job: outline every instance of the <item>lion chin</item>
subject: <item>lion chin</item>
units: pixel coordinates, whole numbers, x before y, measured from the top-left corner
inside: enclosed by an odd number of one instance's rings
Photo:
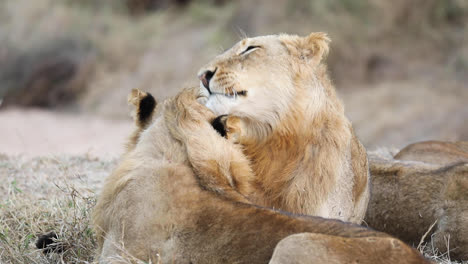
[[[291,212],[337,219],[359,223],[363,220],[369,199],[369,176],[366,151],[354,134],[351,124],[344,114],[342,103],[337,97],[333,86],[328,77],[324,59],[328,52],[329,39],[325,33],[313,33],[308,36],[280,35],[264,36],[244,39],[222,54],[216,57],[199,71],[200,91],[208,96],[206,106],[219,115],[230,115],[224,121],[228,129],[226,136],[235,143],[241,144],[244,153],[252,163],[255,179],[256,192],[249,198],[258,204]]]
[[[217,94],[215,95],[208,95],[208,99],[206,101],[205,106],[209,108],[211,110],[217,115],[228,115],[237,104],[236,99],[237,98],[225,96],[223,95]],[[201,89],[205,91],[207,90],[205,89]]]

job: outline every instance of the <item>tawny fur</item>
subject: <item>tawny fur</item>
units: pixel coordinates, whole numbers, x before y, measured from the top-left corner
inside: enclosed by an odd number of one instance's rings
[[[451,259],[468,260],[468,169],[467,150],[468,142],[450,142],[431,141],[412,144],[395,155],[395,159],[384,159],[372,154],[370,156],[370,164],[372,179],[372,195],[365,221],[373,228],[393,235],[412,245],[418,245],[421,239],[433,223],[437,221],[436,226],[427,234],[425,242],[431,242],[440,252],[444,253],[450,250]]]
[[[275,35],[244,39],[222,54],[218,56],[200,70],[200,77],[207,71],[214,72],[208,87],[201,86],[201,90],[209,97],[205,105],[219,115],[228,114],[226,125],[230,127],[227,135],[233,142],[240,143],[250,161],[255,177],[255,193],[251,199],[257,204],[291,212],[337,219],[359,223],[363,220],[369,198],[369,177],[366,151],[354,134],[351,123],[345,116],[343,107],[328,76],[323,58],[327,55],[329,39],[325,33],[313,33],[306,37],[287,35]]]
[[[150,94],[137,89],[133,89],[127,98],[128,104],[135,106],[135,112],[133,113],[133,117],[135,122],[136,128],[130,137],[126,145],[128,152],[134,148],[139,139],[141,132],[145,129],[150,125],[156,104],[154,97]],[[143,109],[140,105],[143,99],[150,97],[155,104],[149,109]],[[141,119],[141,111],[147,111],[144,116],[147,118]]]
[[[398,160],[419,161],[427,163],[444,165],[448,165],[460,162],[468,162],[468,142],[461,141],[457,142],[428,141],[427,141],[411,144],[402,149],[399,153],[396,154],[394,158]]]
[[[214,115],[195,101],[196,93],[192,90],[185,90],[175,98],[166,100],[155,109],[152,123],[145,129],[137,128],[141,133],[137,142],[123,157],[116,170],[107,178],[93,213],[93,220],[98,242],[97,260],[102,263],[117,263],[140,260],[156,263],[268,263],[277,243],[290,235],[306,232],[323,235],[319,237],[310,236],[311,243],[324,244],[315,239],[325,239],[328,244],[326,249],[316,250],[307,260],[315,264],[329,256],[347,263],[356,256],[353,252],[343,249],[343,238],[357,248],[367,246],[362,238],[377,241],[372,251],[381,256],[381,263],[394,263],[389,260],[401,259],[401,263],[428,263],[416,251],[387,235],[352,224],[317,217],[295,216],[249,204],[238,188],[248,193],[248,186],[240,186],[239,182],[249,183],[248,175],[254,175],[243,164],[249,165],[238,147],[218,135],[209,124]],[[402,246],[388,249],[396,242]],[[329,252],[332,247],[338,247],[336,252]],[[278,248],[279,253],[285,248]]]
[[[294,264],[317,263],[337,264],[342,263],[376,264],[377,263],[404,263],[408,259],[404,259],[403,255],[411,254],[412,249],[407,246],[402,242],[392,237],[375,239],[376,238],[353,238],[337,237],[328,235],[308,233],[302,233],[289,236],[279,242],[274,251],[270,264],[281,264],[285,263]],[[395,251],[406,252],[401,255],[394,254]],[[327,255],[322,252],[331,252]]]

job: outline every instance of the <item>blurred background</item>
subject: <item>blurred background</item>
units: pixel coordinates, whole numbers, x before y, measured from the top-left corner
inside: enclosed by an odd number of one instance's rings
[[[305,35],[314,31],[328,32],[332,40],[328,62],[330,74],[345,105],[346,113],[353,123],[359,137],[366,147],[373,149],[380,147],[401,148],[412,142],[431,139],[448,140],[468,140],[468,1],[464,0],[302,0],[237,0],[0,0],[0,151],[8,154],[89,153],[99,155],[111,153],[117,155],[132,128],[126,96],[133,87],[149,91],[159,100],[176,93],[184,86],[198,85],[196,74],[200,67],[243,37],[280,33]]]

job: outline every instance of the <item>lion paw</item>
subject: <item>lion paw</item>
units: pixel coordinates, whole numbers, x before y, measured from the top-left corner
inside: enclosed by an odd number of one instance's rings
[[[240,139],[242,130],[242,123],[240,118],[235,116],[221,115],[214,119],[212,123],[213,128],[222,136],[226,138],[230,141],[234,143],[240,143]]]

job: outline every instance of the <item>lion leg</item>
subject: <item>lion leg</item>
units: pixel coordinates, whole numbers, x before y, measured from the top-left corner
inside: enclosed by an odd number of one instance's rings
[[[210,140],[205,141],[200,138],[186,141],[187,153],[193,168],[204,187],[216,192],[235,197],[238,201],[247,202],[246,198],[253,192],[251,183],[253,179],[253,173],[249,165],[249,161],[244,157],[240,150],[229,144],[229,142],[218,136],[220,140]],[[238,196],[239,192],[243,197]]]
[[[140,135],[143,130],[146,129],[151,122],[155,107],[156,107],[156,101],[150,93],[144,92],[138,89],[132,89],[131,93],[128,96],[128,103],[135,106],[135,112],[133,116],[135,122],[136,128],[130,137],[127,146],[127,151],[131,151],[135,146],[139,140]]]
[[[192,130],[193,134],[188,132],[186,141],[184,142],[187,150],[187,155],[193,168],[201,183],[204,187],[216,192],[231,196],[235,196],[238,201],[247,202],[244,197],[248,197],[252,192],[252,183],[254,176],[249,162],[238,146],[234,145],[225,139],[219,136],[212,128],[208,127],[208,130],[203,128]],[[238,193],[242,194],[242,197],[238,196]]]
[[[202,187],[222,194],[239,201],[247,202],[246,198],[252,191],[253,174],[248,160],[243,154],[239,146],[233,144],[224,138],[218,135],[211,125],[214,115],[210,110],[196,101],[194,96],[189,96],[192,91],[188,90],[183,92],[177,97],[176,102],[177,109],[175,114],[171,114],[175,118],[167,119],[167,124],[172,134],[182,141],[186,148],[188,158],[197,176]]]
[[[422,263],[421,259],[414,249],[407,246],[402,242],[397,239],[389,237],[370,237],[354,238],[312,233],[301,233],[288,236],[280,241],[276,246],[272,257],[269,264],[289,263],[296,264],[313,263],[326,263],[339,264],[350,263],[369,264],[380,263],[384,264],[389,263],[401,263],[403,259],[407,263]]]

